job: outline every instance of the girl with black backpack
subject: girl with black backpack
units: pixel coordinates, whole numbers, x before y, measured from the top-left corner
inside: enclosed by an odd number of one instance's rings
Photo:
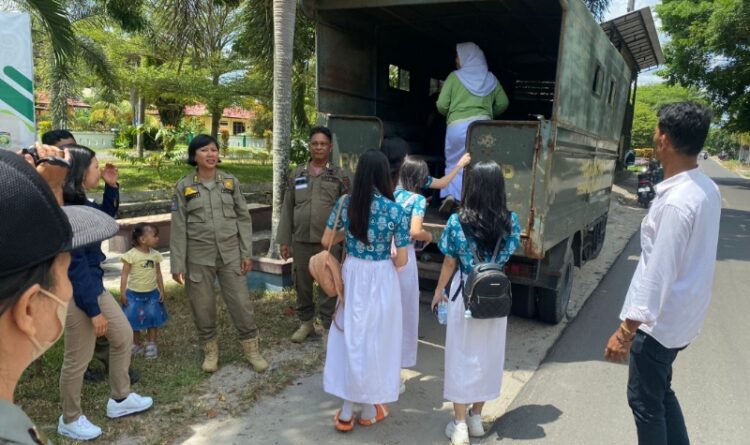
[[[520,243],[520,228],[518,216],[507,209],[505,187],[502,169],[495,161],[477,163],[468,173],[459,211],[449,218],[438,246],[445,256],[432,304],[433,310],[442,300],[448,303],[445,356],[444,397],[453,403],[455,417],[446,427],[446,434],[454,445],[469,444],[469,436],[475,437],[485,435],[481,420],[481,412],[485,402],[499,397],[502,380],[506,338],[507,317],[478,319],[471,317],[471,312],[467,311],[462,297],[452,298],[477,262],[477,256],[488,262],[500,242],[494,261],[501,265],[507,262]],[[458,265],[461,273],[454,273]],[[445,291],[450,280],[450,287]]]

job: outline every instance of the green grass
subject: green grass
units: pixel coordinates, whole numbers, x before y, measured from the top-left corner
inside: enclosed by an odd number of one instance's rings
[[[175,285],[167,288],[166,306],[170,317],[166,326],[158,332],[159,358],[150,362],[139,356],[134,359],[132,365],[141,375],[141,380],[131,390],[155,398],[155,407],[150,412],[114,421],[106,418],[106,403],[109,396],[109,385],[105,382],[92,383],[84,382],[82,393],[82,410],[90,420],[104,429],[101,443],[110,443],[122,435],[130,435],[146,439],[148,443],[171,443],[191,423],[216,416],[215,407],[207,407],[196,398],[202,393],[202,386],[209,376],[200,370],[202,354],[198,345],[189,305],[183,288]],[[61,413],[59,393],[59,379],[65,343],[61,340],[41,358],[41,369],[32,364],[22,377],[15,393],[15,401],[56,444],[76,443],[56,435],[57,418]],[[288,338],[298,324],[294,311],[294,294],[287,292],[275,293],[253,293],[255,316],[260,331],[262,351],[281,351],[291,347]],[[262,374],[256,374],[247,385],[239,389],[240,401],[224,408],[225,413],[235,414],[243,411],[262,394],[274,394],[290,384],[298,377],[319,368],[322,356],[319,347],[312,345],[301,357],[274,363],[272,368]],[[225,306],[219,302],[217,326],[219,330],[220,352],[220,366],[237,362],[245,366],[240,343]],[[94,360],[94,369],[101,370],[101,365]]]
[[[170,166],[164,167],[159,175],[154,167],[142,165],[133,165],[125,161],[105,161],[118,166],[120,187],[123,192],[161,190],[171,190],[182,176],[193,171],[188,165]],[[265,183],[272,182],[272,165],[264,165],[256,163],[224,160],[218,167],[236,176],[242,184]],[[101,192],[102,188],[95,191]]]

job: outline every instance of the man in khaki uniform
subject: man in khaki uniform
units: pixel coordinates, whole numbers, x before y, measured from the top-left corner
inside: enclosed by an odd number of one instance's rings
[[[172,207],[170,242],[170,259],[173,278],[180,284],[185,283],[187,295],[190,302],[199,340],[204,346],[204,355],[203,371],[214,372],[218,369],[218,346],[216,327],[216,305],[213,283],[218,278],[223,297],[244,349],[246,358],[256,371],[263,371],[269,366],[259,353],[258,334],[246,281],[246,273],[252,269],[252,229],[251,218],[237,178],[216,168],[218,161],[218,145],[213,137],[201,134],[192,140],[188,150],[188,163],[198,166],[196,171],[184,176],[178,181]]]
[[[310,258],[324,248],[320,243],[329,216],[337,200],[349,191],[349,178],[342,169],[330,164],[329,159],[332,149],[332,135],[327,127],[316,127],[311,130],[309,147],[311,158],[309,162],[296,168],[290,178],[285,194],[277,237],[282,258],[293,257],[293,273],[297,299],[297,312],[301,325],[292,336],[292,341],[300,343],[313,331],[313,320],[315,313],[315,305],[313,297],[313,281],[308,268]],[[337,299],[329,297],[321,292],[319,296],[319,314],[326,334],[330,326]],[[333,247],[332,252],[338,256],[341,251],[341,245]]]

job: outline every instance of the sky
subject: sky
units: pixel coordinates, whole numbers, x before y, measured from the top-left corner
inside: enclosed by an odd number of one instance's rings
[[[636,10],[646,7],[651,7],[657,29],[662,48],[668,39],[667,36],[660,30],[661,23],[655,13],[654,6],[661,3],[661,0],[635,0],[635,7]],[[612,0],[609,10],[604,14],[604,22],[625,14],[627,9],[628,0]],[[659,83],[665,81],[654,73],[660,68],[658,68],[640,73],[638,79],[638,83],[642,85],[645,84]]]

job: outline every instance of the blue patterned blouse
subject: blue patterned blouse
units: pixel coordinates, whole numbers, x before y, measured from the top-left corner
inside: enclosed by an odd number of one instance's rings
[[[374,261],[387,260],[391,258],[391,242],[394,238],[396,248],[405,247],[409,244],[409,216],[399,205],[376,192],[372,197],[368,230],[368,239],[371,243],[367,246],[349,232],[349,222],[347,211],[350,197],[346,196],[343,201],[343,207],[336,231],[346,227],[346,253],[357,258]],[[334,230],[334,223],[340,200],[338,200],[327,220],[327,227]]]
[[[411,224],[411,218],[415,216],[420,217],[425,217],[427,202],[424,196],[406,190],[398,186],[394,192],[395,202],[401,205],[409,219],[409,223]]]
[[[474,260],[471,252],[470,242],[476,247],[474,240],[467,240],[459,221],[457,212],[450,216],[439,242],[439,249],[445,255],[458,259],[460,263],[460,267],[464,274],[470,273],[471,269],[474,265]],[[515,212],[511,212],[512,227],[511,232],[506,238],[504,247],[499,250],[496,260],[498,264],[505,264],[510,258],[517,248],[520,243],[520,233],[521,231],[518,218]],[[480,258],[489,260],[494,252],[490,251],[488,252],[479,252]]]

